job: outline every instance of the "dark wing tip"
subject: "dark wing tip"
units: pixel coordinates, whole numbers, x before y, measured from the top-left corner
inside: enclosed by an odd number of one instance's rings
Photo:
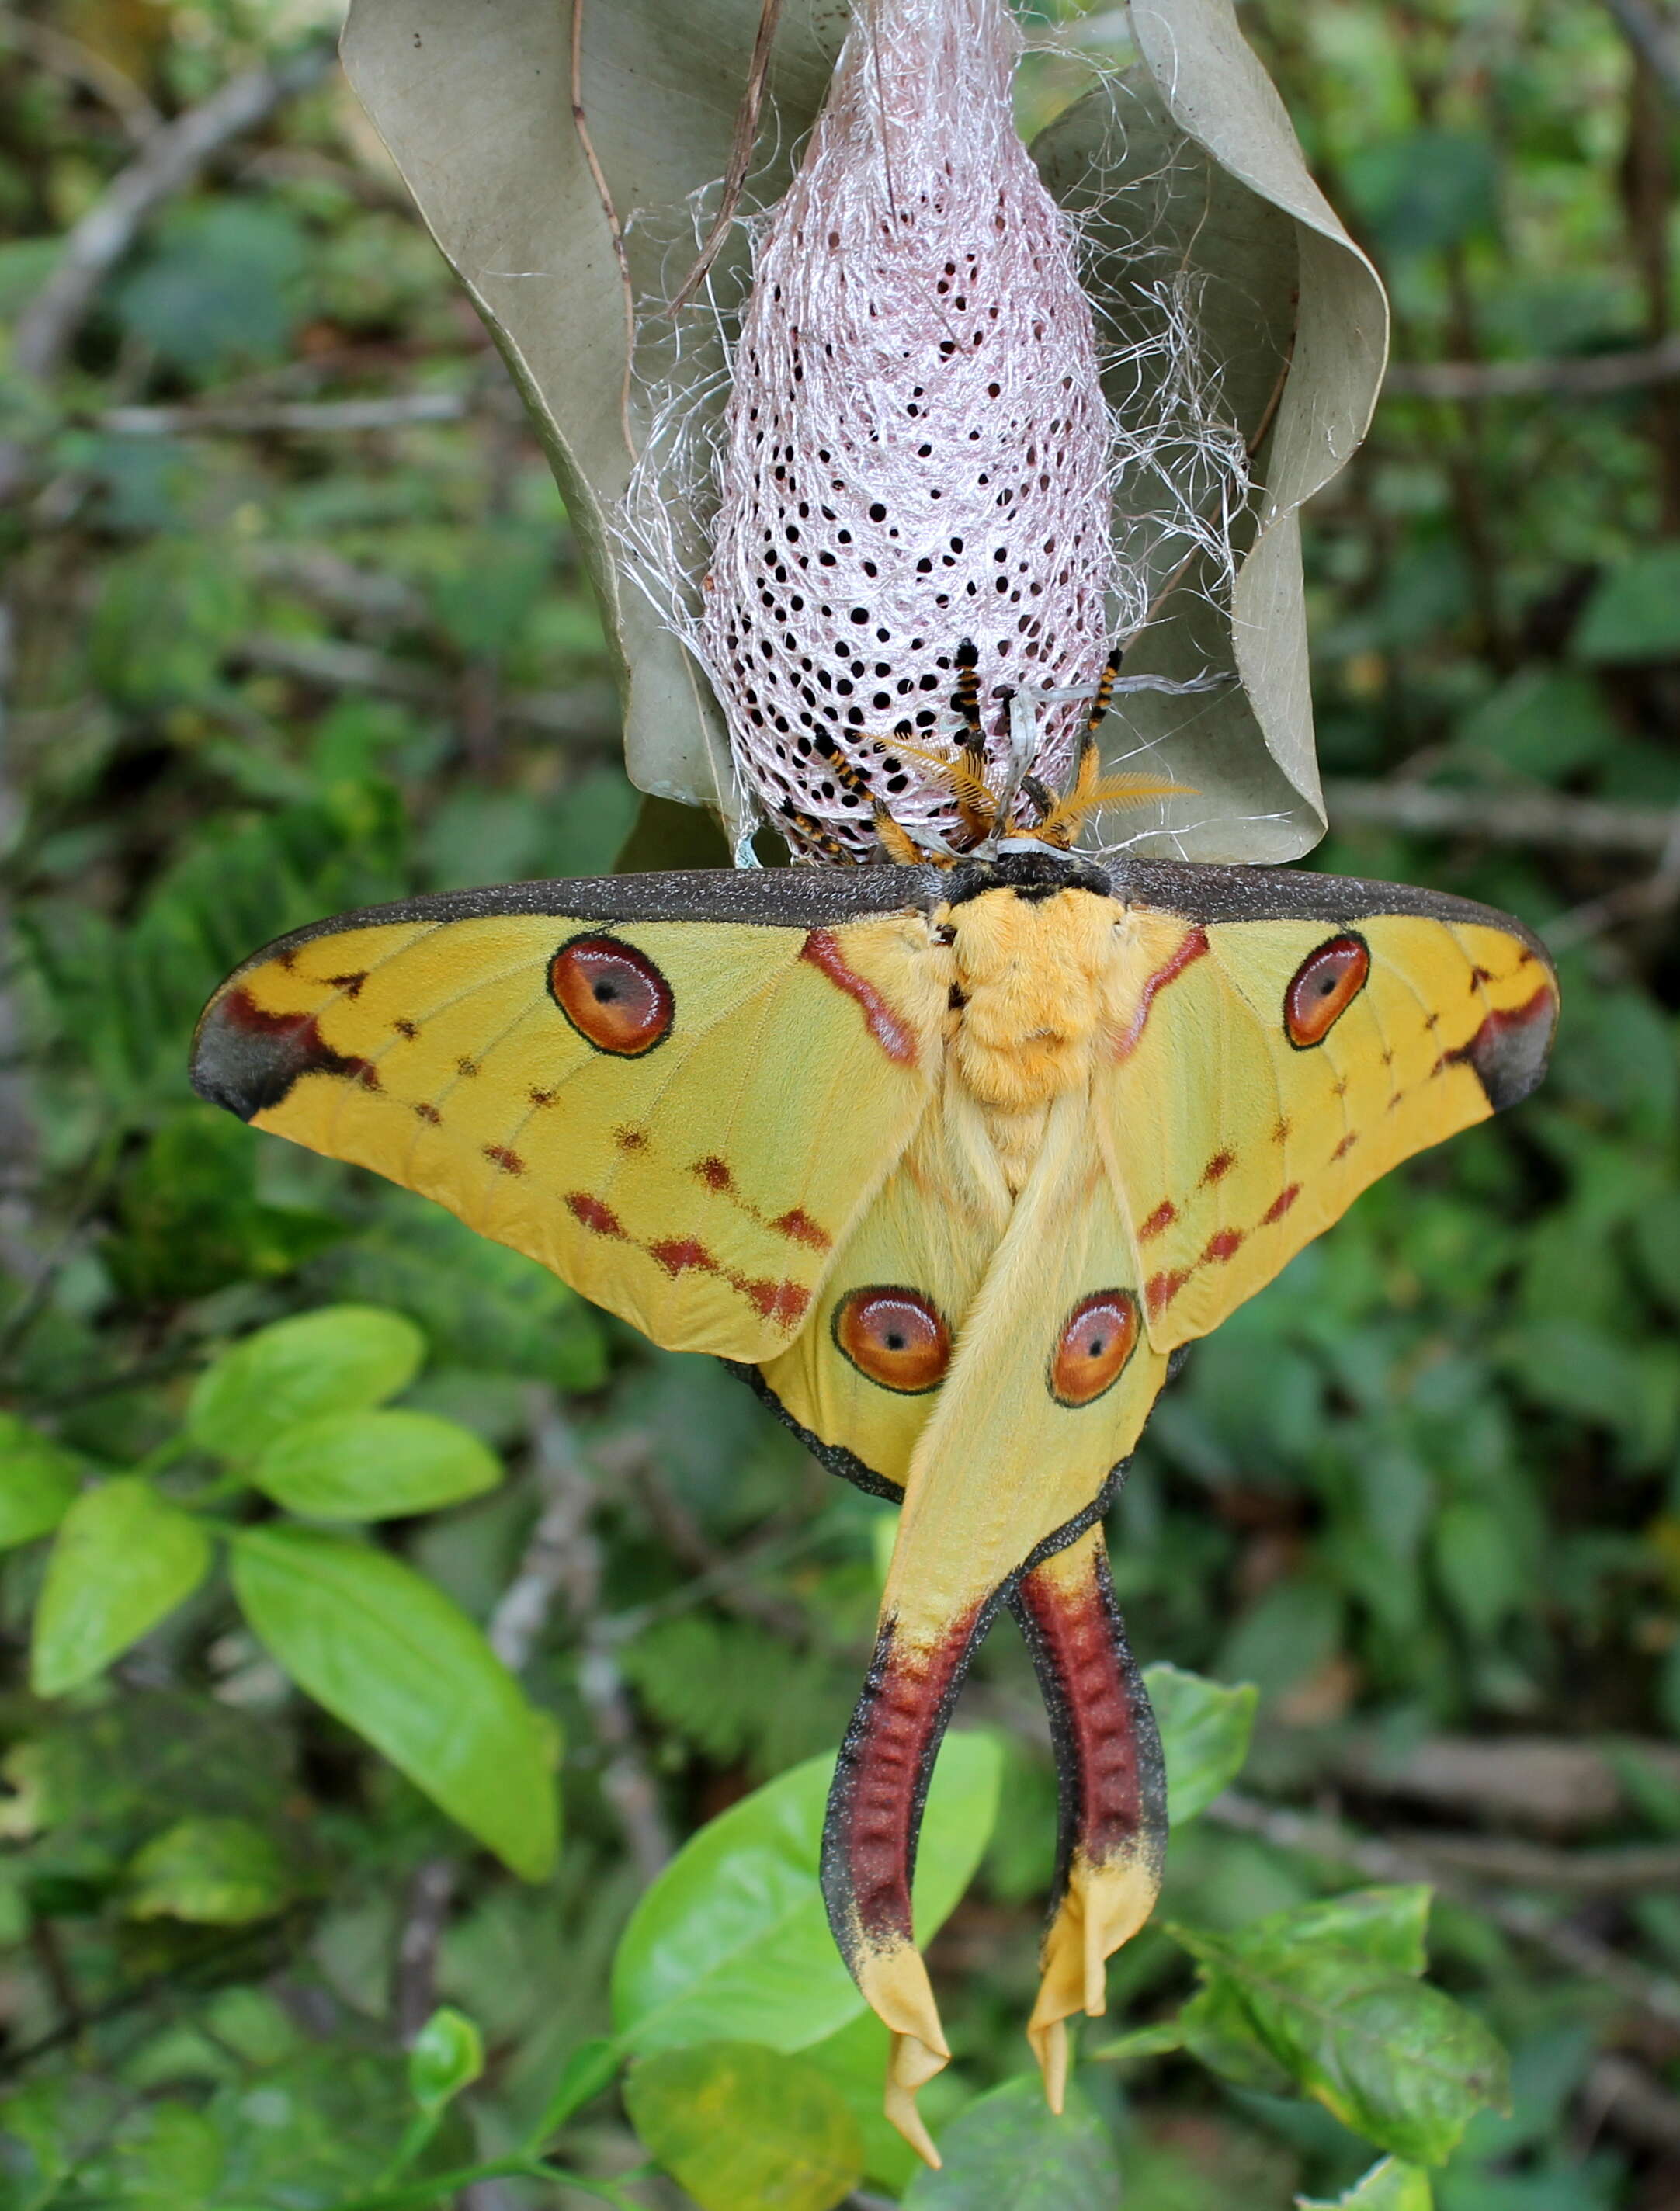
[[[1494,1111],[1501,1112],[1526,1098],[1538,1084],[1546,1069],[1558,1013],[1558,999],[1555,985],[1549,980],[1540,984],[1523,1005],[1489,1013],[1471,1040],[1454,1056],[1468,1063],[1475,1071]]]
[[[322,1039],[314,1015],[268,1014],[257,1005],[247,990],[235,984],[211,1003],[202,1017],[194,1042],[190,1069],[191,1085],[199,1096],[246,1121],[283,1103],[300,1075],[315,1071],[359,1079],[372,1087],[378,1084],[370,1063],[337,1052]]]

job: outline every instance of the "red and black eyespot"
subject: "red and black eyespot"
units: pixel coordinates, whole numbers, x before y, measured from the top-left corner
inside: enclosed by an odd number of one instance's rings
[[[1293,1047],[1302,1051],[1319,1045],[1368,982],[1371,964],[1368,947],[1361,936],[1349,932],[1328,939],[1303,960],[1285,990],[1283,1006],[1285,1032]]]
[[[598,1051],[620,1057],[640,1057],[659,1045],[669,1033],[674,1015],[674,999],[668,982],[655,964],[634,946],[610,936],[590,935],[572,938],[557,950],[549,964],[548,980],[551,996],[573,1027]]]
[[[1119,1380],[1136,1347],[1139,1332],[1138,1306],[1134,1294],[1125,1289],[1106,1289],[1085,1298],[1075,1307],[1064,1324],[1050,1360],[1048,1380],[1049,1391],[1057,1402],[1071,1408],[1083,1408],[1103,1395]]]
[[[913,1289],[895,1286],[865,1286],[846,1293],[835,1307],[832,1325],[833,1339],[844,1357],[870,1380],[899,1394],[921,1394],[934,1389],[945,1375],[951,1355],[950,1330],[934,1302]]]

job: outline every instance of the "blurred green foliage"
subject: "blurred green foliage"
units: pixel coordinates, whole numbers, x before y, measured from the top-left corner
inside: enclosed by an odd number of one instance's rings
[[[866,1658],[882,1507],[840,1489],[705,1362],[655,1354],[561,1284],[370,1178],[267,1144],[190,1098],[185,1047],[208,989],[237,958],[319,914],[415,890],[612,866],[636,810],[616,762],[599,631],[541,454],[468,310],[334,80],[286,106],[143,228],[45,386],[15,379],[0,425],[24,456],[1,518],[8,779],[0,795],[12,951],[0,980],[0,2185],[17,2202],[80,2207],[338,2207],[492,2164],[472,2211],[587,2199],[528,2170],[540,2155],[615,2187],[642,2160],[614,2086],[636,1947],[697,1862],[680,1856],[632,1921],[656,1859],[751,1833],[766,1797],[820,1794]],[[1680,972],[1664,886],[1635,895],[1654,861],[1582,837],[1506,840],[1521,801],[1679,804],[1680,382],[1593,388],[1604,358],[1662,341],[1671,326],[1680,117],[1592,0],[1247,0],[1244,20],[1329,192],[1392,287],[1402,367],[1459,363],[1471,396],[1386,398],[1364,452],[1309,518],[1320,753],[1328,775],[1426,783],[1461,806],[1461,833],[1345,829],[1325,866],[1435,884],[1562,926],[1566,1017],[1545,1090],[1510,1120],[1416,1161],[1199,1349],[1159,1411],[1110,1527],[1135,1647],[1261,1692],[1246,1823],[1204,1813],[1174,1843],[1161,1920],[1113,1964],[1113,2054],[1053,2129],[1017,2082],[1054,1814],[1025,1657],[1004,1630],[984,1653],[968,1707],[1002,1745],[996,1819],[926,1847],[950,1913],[932,1952],[958,2063],[926,2099],[947,2171],[913,2177],[875,2103],[882,2049],[854,2006],[804,2044],[724,2008],[630,2075],[629,2117],[701,2203],[717,2145],[692,2129],[694,2098],[761,2094],[827,2142],[825,2171],[916,2206],[1112,2202],[1117,2159],[1133,2211],[1283,2211],[1299,2191],[1366,2211],[1647,2211],[1680,2189],[1680,1970],[1671,1881],[1583,1887],[1577,1863],[1680,1836]],[[0,318],[15,318],[53,265],[57,240],[170,114],[282,47],[311,19],[270,0],[61,0],[0,16]],[[1511,2105],[1447,2141],[1384,2114],[1348,2034],[1422,1993],[1416,1920],[1360,1917],[1356,1870],[1288,1808],[1332,1800],[1445,1869],[1434,1967],[1456,2008],[1410,2054],[1457,2050],[1443,2094],[1512,2053]],[[428,1761],[426,1699],[388,1697],[397,1626],[487,1690],[504,1776],[560,1756],[567,1835],[555,1871],[522,1882],[470,1838],[541,1874],[549,1844],[488,1781],[464,1791]],[[268,1330],[325,1307],[376,1308],[389,1323],[359,1396],[287,1401],[276,1425],[240,1384]],[[1500,1777],[1513,1736],[1567,1760],[1604,1747],[1599,1783],[1525,1808]],[[1217,1778],[1241,1754],[1230,1706],[1158,1681]],[[1479,1792],[1422,1794],[1400,1777],[1468,1737],[1486,1755]],[[312,408],[393,396],[424,403],[347,433]],[[1521,1878],[1464,1855],[1507,1838],[1554,1855]],[[1028,106],[1077,82],[1065,58],[1036,56]],[[1304,2027],[1301,1945],[1335,1999]],[[1502,364],[1547,362],[1529,396],[1498,397]],[[64,1581],[62,1522],[94,1567]]]

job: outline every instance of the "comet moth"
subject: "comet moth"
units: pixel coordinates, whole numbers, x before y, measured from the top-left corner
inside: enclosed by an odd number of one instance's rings
[[[928,853],[881,816],[882,863],[539,881],[411,900],[318,924],[269,945],[228,978],[202,1016],[192,1060],[197,1089],[255,1125],[425,1193],[671,1349],[715,1354],[737,1370],[833,1471],[902,1505],[872,1662],[839,1760],[825,1829],[822,1881],[834,1936],[868,2002],[892,2032],[887,2113],[932,2159],[914,2096],[949,2056],[910,1918],[911,1876],[923,1800],[943,1729],[972,1654],[1003,1605],[1024,1630],[1053,1726],[1060,1788],[1060,1865],[1028,2036],[1059,2109],[1070,2015],[1104,2009],[1105,1961],[1149,1916],[1167,1840],[1160,1742],[1113,1598],[1101,1520],[1174,1357],[1264,1285],[1374,1181],[1407,1156],[1522,1099],[1543,1073],[1556,1013],[1556,980],[1541,945],[1515,920],[1459,900],[1385,884],[1271,869],[1089,857],[1064,848],[1075,805],[1028,791],[1036,828],[992,801],[976,770],[955,783],[974,848]]]

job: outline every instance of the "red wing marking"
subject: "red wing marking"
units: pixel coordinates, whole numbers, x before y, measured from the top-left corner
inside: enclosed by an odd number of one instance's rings
[[[1295,1202],[1301,1192],[1301,1184],[1293,1183],[1285,1187],[1274,1200],[1262,1218],[1261,1225],[1273,1225],[1285,1215]]]
[[[1473,1036],[1464,1045],[1445,1055],[1440,1066],[1466,1063],[1474,1070],[1493,1109],[1497,1112],[1519,1101],[1532,1088],[1544,1069],[1556,1012],[1556,996],[1550,982],[1543,983],[1522,1006],[1489,1013]]]
[[[889,1057],[901,1064],[914,1066],[919,1057],[916,1036],[907,1023],[891,1007],[876,985],[852,968],[844,958],[834,934],[828,930],[816,930],[808,935],[799,957],[811,963],[861,1007],[869,1029]]]
[[[1228,1227],[1216,1232],[1209,1240],[1202,1254],[1202,1263],[1226,1262],[1234,1256],[1245,1239],[1245,1231]]]
[[[525,1163],[516,1152],[506,1147],[493,1145],[482,1147],[483,1156],[504,1172],[518,1175],[525,1172]]]
[[[1281,1118],[1275,1123],[1272,1133],[1272,1141],[1281,1146],[1288,1142],[1292,1134],[1292,1124],[1286,1118]]]
[[[1157,1274],[1149,1279],[1144,1292],[1146,1306],[1151,1318],[1158,1318],[1179,1292],[1190,1280],[1189,1270],[1174,1270]]]
[[[566,1194],[563,1201],[567,1209],[582,1227],[592,1233],[612,1239],[628,1240],[617,1217],[608,1206],[585,1192],[573,1191]]]
[[[418,1025],[406,1018],[399,1017],[393,1023],[393,1027],[397,1033],[408,1040],[416,1039],[420,1033]]]
[[[1207,1163],[1201,1179],[1204,1184],[1213,1184],[1223,1178],[1235,1164],[1236,1154],[1227,1148],[1216,1154]]]
[[[424,1101],[415,1104],[412,1110],[416,1117],[431,1125],[440,1125],[443,1118],[441,1113],[434,1105]]]
[[[620,1148],[628,1153],[641,1151],[648,1146],[649,1139],[646,1131],[634,1126],[625,1125],[614,1130],[615,1140]]]
[[[649,1255],[674,1279],[691,1268],[714,1273],[718,1270],[716,1261],[704,1245],[694,1239],[669,1239],[646,1246]]]
[[[1145,980],[1139,996],[1138,1003],[1126,1028],[1116,1040],[1113,1057],[1116,1062],[1123,1062],[1131,1055],[1142,1038],[1155,995],[1180,977],[1191,964],[1208,952],[1209,945],[1205,931],[1198,926],[1191,930],[1170,958]]]
[[[324,978],[329,986],[342,990],[354,1001],[368,978],[369,971],[365,969]]]
[[[528,1091],[528,1101],[534,1108],[542,1109],[553,1103],[556,1093],[552,1091],[533,1087]]]
[[[713,1154],[693,1163],[689,1171],[710,1190],[725,1197],[761,1228],[816,1250],[829,1250],[833,1240],[828,1233],[801,1208],[794,1208],[774,1217],[768,1217],[742,1194],[725,1160]]]
[[[824,1229],[801,1208],[796,1208],[768,1221],[767,1225],[773,1231],[814,1250],[828,1250],[834,1240]]]
[[[1139,1241],[1150,1240],[1162,1233],[1178,1219],[1178,1211],[1173,1202],[1168,1199],[1164,1201],[1144,1220],[1138,1231]]]
[[[470,1057],[463,1057],[456,1062],[458,1071],[464,1078],[476,1078],[481,1071],[479,1063]]]
[[[1331,1156],[1332,1160],[1340,1160],[1353,1148],[1359,1140],[1358,1131],[1349,1131],[1335,1148]]]
[[[795,1281],[751,1277],[722,1268],[706,1245],[695,1239],[674,1237],[646,1243],[629,1236],[612,1209],[587,1192],[567,1192],[563,1201],[568,1211],[586,1230],[608,1239],[629,1243],[647,1254],[673,1281],[689,1269],[717,1274],[749,1302],[761,1316],[791,1330],[802,1321],[811,1300],[810,1290]]]

